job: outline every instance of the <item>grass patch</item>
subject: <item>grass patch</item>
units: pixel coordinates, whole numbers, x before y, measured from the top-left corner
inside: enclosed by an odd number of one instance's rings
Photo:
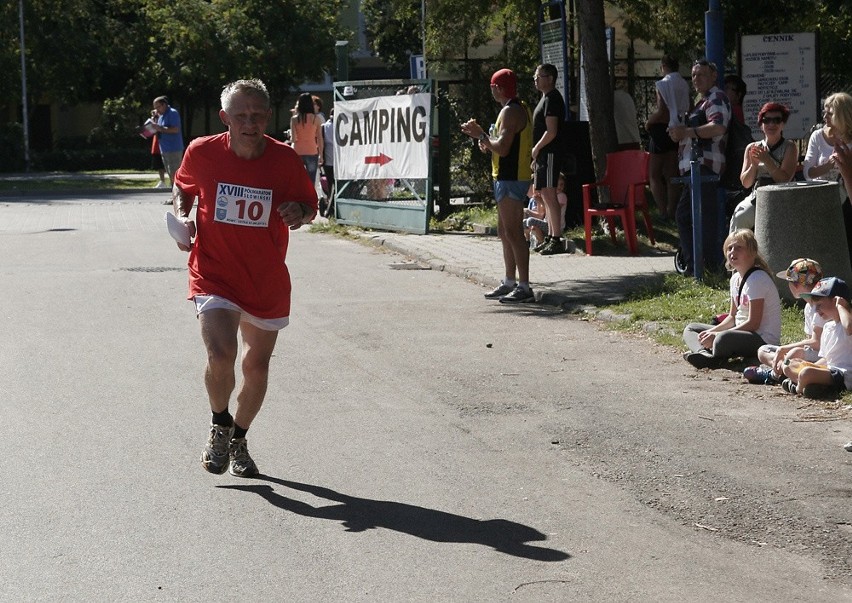
[[[711,322],[714,316],[728,312],[730,304],[729,291],[729,273],[708,274],[702,282],[673,273],[666,274],[659,286],[649,286],[632,292],[624,302],[604,307],[615,315],[630,317],[623,320],[610,322],[611,328],[624,331],[647,332],[651,338],[660,343],[684,350],[681,332],[688,322]],[[675,252],[679,244],[679,236],[675,222],[661,220],[654,212],[652,221],[657,246],[651,246],[649,238],[645,234],[643,221],[637,217],[637,224],[640,253],[652,253],[656,251]],[[782,300],[782,342],[797,341],[803,339],[804,307]],[[594,253],[626,255],[627,251],[622,231],[617,233],[617,245],[613,246],[611,239],[598,224],[593,236]],[[582,227],[569,232],[578,245],[585,243],[585,236]],[[657,329],[646,329],[647,323],[653,323]]]
[[[0,177],[0,191],[9,193],[77,191],[82,190],[140,189],[153,188],[159,180],[158,175],[148,172],[137,172],[141,174],[150,174],[150,178],[127,178],[117,177],[116,174],[126,174],[132,172],[126,171],[117,172],[103,171],[91,172],[67,173],[60,174],[49,173],[34,177]]]
[[[715,282],[700,283],[695,280],[672,273],[665,276],[661,286],[637,290],[626,301],[604,307],[614,315],[626,318],[601,323],[604,327],[618,331],[642,334],[661,344],[677,348],[682,351],[686,350],[682,337],[683,328],[690,322],[701,322],[710,323],[713,316],[729,311],[729,292],[727,283],[717,276]],[[804,339],[804,307],[782,300],[782,319],[781,342],[788,343]],[[844,391],[839,403],[845,405],[852,404],[852,391]],[[646,328],[651,323],[657,328]]]
[[[495,228],[497,225],[497,210],[495,205],[484,205],[482,206],[470,206],[454,212],[444,220],[438,221],[433,217],[430,221],[430,232],[436,232],[456,231],[471,232],[474,230],[474,224]]]
[[[359,237],[352,233],[353,229],[359,230],[363,230],[351,225],[343,225],[336,222],[332,217],[326,220],[312,222],[309,226],[308,231],[312,233],[318,233],[329,234],[351,239],[358,239]]]
[[[609,323],[611,328],[624,331],[639,332],[647,331],[650,337],[659,343],[685,349],[681,337],[683,329],[689,321],[710,323],[714,316],[728,312],[730,303],[727,279],[720,275],[708,277],[705,282],[700,283],[694,279],[672,273],[665,275],[660,287],[648,287],[633,292],[626,301],[606,307],[612,314],[628,318]],[[784,303],[782,307],[782,342],[802,340],[804,318],[803,309],[796,305]],[[656,329],[646,329],[647,323],[654,323]]]

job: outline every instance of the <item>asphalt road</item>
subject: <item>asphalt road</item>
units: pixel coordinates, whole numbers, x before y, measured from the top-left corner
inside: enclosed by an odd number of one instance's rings
[[[168,240],[155,194],[58,200],[0,199],[0,300],[4,322],[0,380],[3,452],[0,503],[0,599],[7,601],[852,601],[852,489],[848,487],[852,457],[838,446],[852,435],[849,421],[802,421],[802,403],[763,388],[746,388],[728,374],[695,372],[672,352],[541,306],[509,307],[483,300],[484,289],[447,273],[400,269],[401,257],[353,242],[298,230],[288,255],[295,288],[291,324],[280,336],[266,405],[249,434],[250,449],[264,476],[251,480],[206,474],[198,462],[209,419],[202,381],[204,356],[192,307],[186,300],[185,256]]]

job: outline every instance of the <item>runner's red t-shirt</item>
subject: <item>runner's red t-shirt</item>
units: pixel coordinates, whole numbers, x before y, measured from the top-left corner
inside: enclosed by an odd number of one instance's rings
[[[289,317],[291,282],[285,261],[289,239],[289,230],[277,211],[281,203],[291,201],[304,203],[316,210],[317,198],[302,161],[292,148],[267,136],[264,154],[253,161],[239,158],[229,149],[229,133],[195,139],[188,148],[175,178],[176,183],[186,194],[198,196],[196,216],[197,235],[189,256],[189,300],[198,295],[216,295],[227,299],[254,316],[267,319]]]

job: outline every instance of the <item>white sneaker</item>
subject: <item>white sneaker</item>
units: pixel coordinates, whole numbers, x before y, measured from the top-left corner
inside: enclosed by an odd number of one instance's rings
[[[510,293],[499,298],[499,302],[504,304],[525,303],[535,302],[535,297],[532,288],[525,288],[517,285]]]
[[[166,188],[167,184],[163,181],[159,181],[154,187],[155,189],[159,189]]]

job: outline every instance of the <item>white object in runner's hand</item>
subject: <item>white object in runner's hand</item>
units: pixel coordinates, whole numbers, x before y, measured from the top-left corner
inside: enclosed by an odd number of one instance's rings
[[[188,225],[182,220],[178,218],[171,212],[166,211],[165,214],[165,219],[169,233],[175,241],[187,247],[191,247],[191,239]]]

